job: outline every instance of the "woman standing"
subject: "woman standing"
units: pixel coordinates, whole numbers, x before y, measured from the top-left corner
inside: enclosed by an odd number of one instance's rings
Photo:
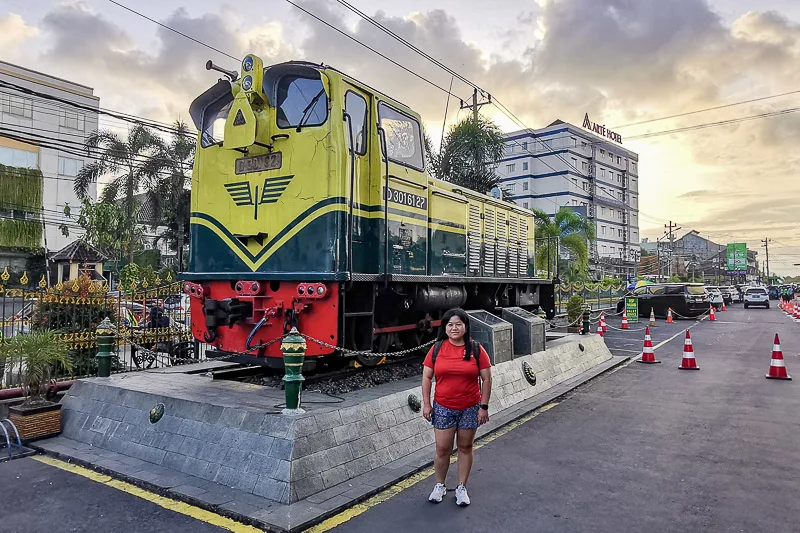
[[[485,349],[471,339],[469,331],[469,316],[461,309],[451,309],[445,313],[437,342],[431,349],[424,361],[422,385],[423,406],[423,416],[434,424],[436,448],[434,463],[437,482],[428,500],[439,504],[447,491],[445,483],[454,441],[458,449],[458,485],[456,489],[456,503],[460,506],[468,506],[470,502],[466,487],[473,460],[473,444],[477,427],[489,420],[488,407],[491,391],[491,363]],[[435,375],[436,381],[434,400],[431,404],[432,380]]]

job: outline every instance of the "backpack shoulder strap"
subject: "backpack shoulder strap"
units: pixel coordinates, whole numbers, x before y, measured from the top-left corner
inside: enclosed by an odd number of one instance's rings
[[[436,367],[435,366],[436,359],[440,350],[442,343],[442,341],[438,341],[434,344],[433,348],[432,359],[431,364],[432,362],[432,368]]]
[[[478,368],[480,372],[480,356],[481,354],[480,349],[480,344],[476,341],[472,340],[472,351],[478,367]]]

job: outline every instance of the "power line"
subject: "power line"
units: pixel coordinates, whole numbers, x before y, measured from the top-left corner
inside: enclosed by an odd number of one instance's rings
[[[612,129],[621,129],[634,126],[681,117],[716,110],[737,106],[749,103],[757,102],[800,93],[800,90],[793,91],[736,102],[707,108],[677,114],[651,119],[641,121],[612,127]]]

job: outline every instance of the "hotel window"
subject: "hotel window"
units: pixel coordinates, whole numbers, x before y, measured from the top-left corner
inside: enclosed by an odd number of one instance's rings
[[[614,155],[613,153],[609,151],[608,155],[610,160],[612,161],[613,164]]]
[[[514,150],[514,145],[512,144],[506,146],[506,153],[509,154],[513,154]]]
[[[527,151],[528,149],[528,142],[522,142],[522,149],[523,151]]]
[[[573,205],[577,206],[578,205],[578,201],[574,199],[572,201]]]
[[[523,182],[522,186],[522,190],[525,191],[529,190],[529,184],[526,180],[526,182]]]
[[[606,214],[606,208],[603,206],[601,206],[601,215],[605,216]]]
[[[605,178],[606,176],[606,171],[603,167],[600,172],[601,172],[600,176],[601,178]]]
[[[571,137],[572,145],[573,147],[577,147],[577,139],[575,137]]]
[[[610,210],[610,215],[612,218],[616,218],[615,211],[613,208],[611,209]]]
[[[587,148],[587,144],[586,142],[582,142],[582,148],[585,148],[583,149]]]
[[[514,183],[510,184],[509,189],[511,192],[515,192],[516,190],[516,185],[517,184]]]
[[[616,249],[613,245],[612,247],[611,245],[610,250],[611,255],[614,255],[616,253]]]
[[[601,249],[603,253],[607,253],[607,246],[602,244]]]
[[[631,178],[630,183],[631,188],[635,189],[637,184],[637,180],[635,178]]]
[[[588,171],[588,163],[587,161],[583,161],[582,164],[582,170],[586,171],[587,169]]]
[[[619,156],[617,156],[617,164],[621,164],[621,157]]]
[[[529,209],[529,204],[528,202],[524,202],[523,205],[523,207],[527,209],[528,207]]]
[[[66,128],[75,130],[84,131],[85,127],[85,118],[84,114],[80,113],[75,113],[68,111],[64,111],[64,114],[59,118],[60,126]]]
[[[584,191],[588,191],[588,184],[587,182],[583,182],[582,184],[583,188]]]
[[[577,163],[577,158],[571,158],[572,166],[576,169],[578,168]]]
[[[0,164],[11,167],[29,168],[32,169],[38,167],[38,153],[30,151],[4,147],[0,147]]]
[[[622,235],[622,229],[618,229],[618,235],[621,239]]]
[[[506,167],[507,172],[510,173],[515,171],[515,164],[507,164]]]
[[[602,235],[606,235],[606,231],[607,227],[604,225],[602,226],[601,227],[601,233]]]
[[[632,169],[634,171],[636,171],[637,165],[636,161],[631,163]]]
[[[32,118],[32,99],[9,95],[7,101],[4,98],[2,108],[3,112],[8,113],[26,118]]]
[[[576,178],[572,178],[572,180],[571,180],[574,186],[577,187],[577,180]]]
[[[527,162],[523,162],[522,165],[522,170],[524,170],[524,171],[529,169],[529,163]]]
[[[581,202],[581,206],[585,207],[587,206],[587,202]]]
[[[605,151],[604,149],[600,149],[600,152],[602,156],[605,156]]]
[[[83,165],[82,161],[77,159],[62,157],[58,157],[58,174],[64,176],[74,177],[79,172]]]

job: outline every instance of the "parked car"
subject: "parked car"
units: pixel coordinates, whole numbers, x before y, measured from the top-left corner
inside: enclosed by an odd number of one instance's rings
[[[166,314],[176,322],[188,325],[191,323],[190,305],[190,299],[189,295],[181,293],[166,296],[163,301],[163,308]]]
[[[750,287],[746,289],[744,296],[744,308],[747,309],[752,306],[763,306],[769,310],[770,305],[769,300],[770,299],[768,290],[763,287]]]
[[[769,299],[774,300],[778,300],[779,298],[779,286],[770,285],[767,287]]]
[[[714,305],[718,310],[723,305],[724,301],[723,295],[719,289],[715,287],[706,287],[705,290],[708,295],[708,299],[711,305]]]
[[[708,289],[712,289],[718,291],[722,295],[723,301],[726,305],[730,305],[732,302],[732,296],[728,290],[728,288],[724,286],[707,286]]]
[[[640,287],[630,292],[625,296],[638,298],[639,317],[649,317],[651,308],[656,316],[665,317],[670,307],[674,314],[685,317],[694,317],[699,316],[708,311],[710,304],[706,293],[702,284],[688,283],[660,283]],[[617,312],[621,313],[625,303],[623,298],[617,304]]]
[[[731,286],[731,290],[733,297],[733,301],[736,303],[742,303],[743,301],[743,291],[740,287],[736,286]]]

